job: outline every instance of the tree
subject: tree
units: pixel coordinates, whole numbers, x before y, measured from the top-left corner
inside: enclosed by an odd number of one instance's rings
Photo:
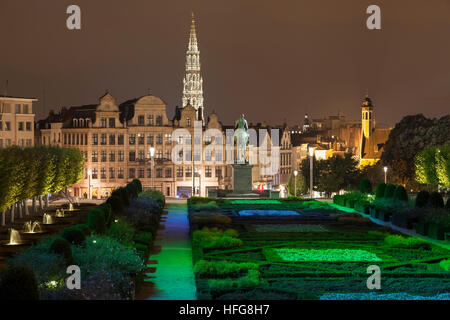
[[[297,196],[300,195],[306,194],[308,191],[308,185],[305,178],[301,172],[299,173],[298,174],[296,178],[294,175],[295,174],[291,174],[288,184],[288,190],[290,195],[295,195],[295,181],[297,185]]]
[[[419,183],[426,184],[437,185],[439,184],[439,180],[437,176],[436,169],[436,148],[430,146],[425,148],[419,153],[417,155],[415,159],[415,163],[416,169],[415,173],[416,175],[416,179]]]
[[[415,178],[415,165],[414,160],[417,154],[426,147],[439,145],[450,141],[450,116],[445,116],[439,119],[428,119],[421,114],[404,117],[394,128],[391,132],[385,145],[381,159],[382,165],[388,166],[391,169],[390,172],[391,181],[400,183],[404,185]]]
[[[446,144],[438,147],[436,155],[436,171],[439,182],[440,185],[445,187],[450,188],[450,144]]]

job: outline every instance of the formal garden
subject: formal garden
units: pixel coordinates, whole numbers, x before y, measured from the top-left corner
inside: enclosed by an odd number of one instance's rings
[[[422,194],[412,201],[401,187],[381,185],[376,189],[376,194],[372,194],[369,181],[361,181],[362,191],[335,197],[334,204],[293,197],[277,200],[236,200],[204,198],[189,198],[188,205],[192,242],[194,270],[196,279],[198,299],[327,299],[450,299],[450,250],[417,237],[406,236],[387,227],[378,225],[354,210],[360,210],[367,213],[378,212],[381,219],[389,217],[414,229],[423,224],[427,225],[431,235],[446,233],[449,211],[435,194]],[[369,290],[366,283],[368,277],[367,268],[371,265],[378,265],[381,271],[381,290]]]
[[[68,203],[62,206],[49,206],[40,202],[39,208],[31,208],[23,201],[35,197],[41,198],[45,193],[58,191],[78,181],[82,172],[83,159],[78,151],[72,149],[39,147],[37,148],[15,149],[14,152],[0,154],[5,159],[9,159],[10,163],[0,162],[3,166],[2,175],[10,180],[10,188],[2,192],[1,203],[5,227],[0,230],[3,239],[0,249],[0,258],[7,264],[0,274],[0,299],[19,300],[124,300],[133,299],[142,286],[147,268],[147,263],[165,203],[165,199],[161,192],[152,190],[143,191],[141,183],[137,178],[123,187],[116,189],[106,201],[100,205]],[[69,276],[67,267],[77,265],[81,273],[81,290],[72,290],[68,288],[66,281]],[[34,157],[35,162],[18,159],[25,154]],[[11,168],[19,167],[18,171],[6,172],[7,165]],[[28,175],[16,177],[26,167]],[[57,171],[58,163],[63,167]]]

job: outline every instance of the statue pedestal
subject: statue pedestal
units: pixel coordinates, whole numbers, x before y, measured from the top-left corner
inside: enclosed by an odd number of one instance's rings
[[[245,164],[232,164],[233,172],[233,192],[226,197],[235,198],[259,198],[259,195],[252,193],[252,171],[253,165]]]

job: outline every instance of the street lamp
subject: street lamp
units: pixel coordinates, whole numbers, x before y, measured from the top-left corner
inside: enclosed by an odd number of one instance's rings
[[[297,178],[298,172],[296,169],[294,172],[294,178],[295,176],[294,180],[295,198],[297,195],[296,193],[297,189]]]
[[[313,196],[313,161],[314,151],[314,147],[309,147],[310,163],[310,197],[312,200]]]
[[[88,199],[91,199],[91,174],[92,172],[89,168],[87,172],[88,174],[88,180],[89,178],[88,184],[89,182],[88,190],[89,194],[88,192]]]
[[[202,170],[200,169],[198,170],[199,176],[199,195],[201,198],[201,178]]]
[[[388,167],[385,166],[383,169],[384,171],[384,181],[386,185],[387,182],[387,175]]]
[[[154,189],[154,174],[155,176],[154,167],[154,159],[155,149],[154,147],[150,147],[149,152],[150,152],[151,164],[151,171],[152,185],[152,189]]]

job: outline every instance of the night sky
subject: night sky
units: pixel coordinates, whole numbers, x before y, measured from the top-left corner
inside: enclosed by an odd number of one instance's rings
[[[190,12],[195,11],[201,57],[206,113],[216,111],[223,123],[230,123],[244,113],[249,122],[288,123],[292,125],[302,123],[305,111],[315,119],[342,111],[349,119],[360,119],[360,103],[368,89],[375,105],[374,114],[378,124],[393,125],[407,114],[423,113],[430,118],[449,114],[450,104],[450,0],[398,0],[392,1],[338,0],[281,1],[269,0],[204,0],[200,1],[176,0],[153,1],[149,0],[86,0],[58,1],[0,0],[0,94],[4,94],[5,80],[9,80],[8,95],[37,97],[40,101],[36,105],[37,120],[43,117],[52,109],[57,111],[63,106],[97,103],[107,89],[119,102],[147,94],[149,89],[167,103],[169,119],[173,116],[174,107],[181,104],[182,80],[191,19]],[[66,27],[66,7],[72,4],[80,5],[82,13],[82,31],[69,31]],[[381,7],[382,30],[369,31],[366,27],[366,7],[374,3]]]

